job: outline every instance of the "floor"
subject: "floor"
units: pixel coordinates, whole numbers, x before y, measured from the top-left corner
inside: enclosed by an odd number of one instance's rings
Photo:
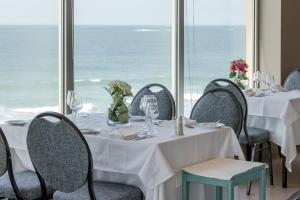
[[[267,188],[267,200],[285,200],[291,195],[298,190],[300,190],[300,157],[299,153],[298,156],[295,161],[293,165],[293,171],[292,173],[288,173],[288,188],[282,188],[281,185],[281,160],[277,154],[274,154],[273,157],[274,182],[274,183],[273,187],[269,185],[269,181],[268,179]],[[258,200],[258,183],[255,183],[250,196],[245,195],[246,189],[245,185],[241,189],[241,191],[236,199],[241,200]]]

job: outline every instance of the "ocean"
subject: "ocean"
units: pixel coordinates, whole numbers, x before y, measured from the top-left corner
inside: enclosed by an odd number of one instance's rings
[[[143,86],[150,83],[160,83],[171,89],[171,27],[167,26],[75,26],[74,39],[74,63],[75,89],[82,98],[84,106],[82,112],[104,112],[111,102],[110,97],[103,88],[110,80],[119,79],[127,82],[132,86],[134,94]],[[40,112],[48,110],[58,111],[58,27],[54,26],[0,26],[0,121],[11,119],[20,119],[29,118]],[[246,34],[244,26],[197,26],[195,27],[186,27],[185,32],[185,112],[187,116],[193,104],[201,94],[206,84],[213,78],[228,77],[229,62],[234,59],[245,58],[246,54]]]

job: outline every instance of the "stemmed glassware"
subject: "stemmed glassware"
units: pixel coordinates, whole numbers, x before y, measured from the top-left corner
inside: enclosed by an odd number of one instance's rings
[[[152,134],[154,131],[153,124],[153,120],[156,119],[159,115],[159,109],[158,104],[156,99],[152,99],[153,101],[148,102],[147,105],[146,112],[149,119],[149,127]]]
[[[141,100],[140,105],[140,110],[144,112],[145,116],[145,122],[144,126],[146,130],[147,131],[148,131],[149,123],[149,121],[152,122],[152,119],[156,114],[152,112],[154,111],[149,111],[149,110],[151,106],[151,110],[154,110],[153,105],[149,106],[147,105],[150,104],[155,104],[157,105],[157,109],[158,111],[158,106],[156,97],[153,95],[144,95]],[[156,116],[155,118],[157,118]]]
[[[254,76],[255,88],[258,89],[259,87],[260,82],[261,84],[261,75],[260,71],[255,71]]]
[[[77,113],[82,109],[82,101],[79,95],[73,91],[72,93],[70,90],[70,97],[69,95],[69,91],[68,93],[67,102],[69,106],[72,111],[73,117],[75,121],[77,117]]]
[[[268,87],[269,92],[271,92],[271,88],[272,80],[271,74],[267,73],[266,73],[265,77],[265,81]]]
[[[125,97],[124,102],[127,107],[128,111],[129,119],[130,121],[131,113],[131,104],[133,100],[133,97]]]

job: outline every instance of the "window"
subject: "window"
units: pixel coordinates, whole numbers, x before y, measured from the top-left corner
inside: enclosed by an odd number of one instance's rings
[[[84,104],[83,111],[104,112],[111,102],[111,98],[103,88],[107,85],[108,81],[116,79],[121,79],[129,83],[133,88],[134,95],[141,88],[147,84],[152,83],[160,83],[171,89],[171,41],[171,1],[147,0],[112,1],[84,0],[75,0],[74,45],[74,49],[75,89],[83,99]]]
[[[218,78],[228,78],[229,74],[229,66],[231,61],[237,59],[241,58],[246,60],[247,38],[246,28],[250,25],[246,19],[247,15],[246,0],[229,0],[225,1],[215,0],[185,0],[185,84],[184,92],[185,104],[185,115],[189,116],[193,105],[202,94],[207,84],[212,80]]]
[[[40,112],[47,110],[58,110],[58,16],[58,1],[48,0],[30,0],[26,1],[12,0],[2,0],[0,3],[0,78],[1,82],[0,87],[0,121],[11,119],[27,119]]]

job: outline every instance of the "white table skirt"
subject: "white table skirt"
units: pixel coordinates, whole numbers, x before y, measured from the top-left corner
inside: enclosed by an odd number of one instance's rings
[[[142,189],[146,196],[146,200],[181,200],[180,190],[181,184],[180,170],[184,167],[214,158],[225,157],[232,157],[237,154],[241,159],[245,159],[243,153],[234,132],[231,128],[209,129],[204,128],[184,129],[185,137],[176,137],[172,136],[173,129],[169,127],[159,127],[157,131],[159,135],[152,138],[136,141],[130,141],[97,135],[84,135],[90,147],[93,158],[95,173],[95,179],[124,183],[137,186]],[[29,157],[26,144],[27,127],[14,127],[6,125],[2,126],[10,146],[13,151],[14,166],[19,168],[15,170],[28,169],[33,170]],[[211,189],[206,189],[203,193],[203,186],[191,184],[191,199],[204,199],[205,195],[212,196]],[[100,116],[99,118],[80,123],[88,126],[101,127],[106,126]]]
[[[262,97],[247,97],[248,109],[248,125],[252,127],[261,128],[271,131],[270,140],[281,147],[281,152],[286,158],[286,167],[289,171],[293,171],[291,165],[293,161],[297,155],[297,150],[296,146],[300,144],[300,91],[293,91],[289,92],[284,92],[272,94],[268,96]]]

